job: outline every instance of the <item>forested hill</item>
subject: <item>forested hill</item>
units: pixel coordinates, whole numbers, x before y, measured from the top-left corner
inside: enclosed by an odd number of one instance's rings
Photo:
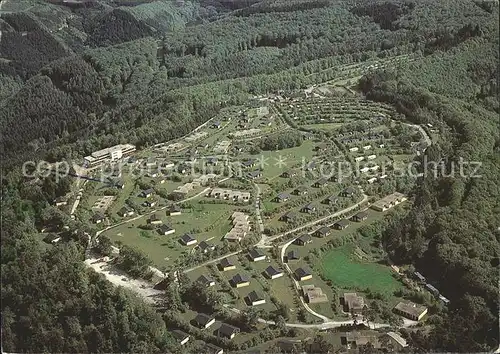
[[[0,51],[4,60],[0,62],[0,69],[12,76],[18,75],[25,79],[35,75],[42,67],[51,61],[76,53],[81,53],[88,48],[108,46],[151,36],[161,37],[167,33],[181,30],[189,23],[213,16],[218,12],[213,6],[205,7],[197,1],[185,1],[157,0],[119,1],[109,0],[64,2],[57,0],[3,0],[0,24],[2,31],[2,40],[0,44]]]
[[[403,58],[397,65],[367,74],[360,80],[359,89],[368,99],[387,102],[413,122],[433,124],[439,131],[439,141],[426,151],[431,160],[446,158],[447,166],[461,158],[482,162],[479,178],[425,178],[415,191],[415,207],[404,220],[395,220],[383,236],[384,244],[395,262],[414,263],[452,299],[448,313],[428,320],[434,330],[408,333],[412,346],[421,351],[479,352],[498,346],[498,260],[500,200],[500,157],[498,77],[498,2],[483,0],[286,0],[258,1],[214,0],[192,1],[99,0],[69,7],[56,0],[10,0],[2,7],[0,53],[0,117],[2,165],[2,348],[9,352],[179,352],[165,332],[164,321],[147,306],[84,269],[82,262],[86,238],[83,226],[48,204],[66,191],[68,182],[45,180],[42,185],[25,183],[18,169],[26,159],[79,159],[95,150],[126,141],[144,147],[183,135],[230,104],[246,102],[251,95],[282,91],[289,92],[338,77],[346,65],[382,59]],[[73,241],[50,248],[43,247],[37,228],[46,223],[64,224],[81,231],[65,236]],[[348,77],[360,77],[363,73],[347,72]]]
[[[0,110],[0,124],[5,131],[3,144],[6,157],[2,163],[48,151],[56,158],[86,155],[90,150],[125,141],[143,146],[167,140],[177,134],[185,133],[217,111],[224,102],[243,100],[251,93],[300,88],[335,75],[338,65],[398,55],[430,55],[435,52],[450,50],[464,41],[487,37],[496,30],[495,14],[468,0],[366,2],[313,0],[249,2],[247,7],[241,6],[233,12],[227,12],[232,5],[225,2],[176,3],[169,1],[116,2],[96,1],[84,7],[70,7],[37,1],[23,12],[15,12],[2,15],[3,26],[1,71]],[[379,22],[388,13],[391,24]]]
[[[415,345],[427,351],[436,348],[453,352],[480,352],[498,345],[498,290],[500,226],[500,129],[498,91],[498,48],[496,43],[465,43],[446,53],[441,53],[398,70],[377,73],[364,78],[360,84],[369,99],[390,103],[415,123],[439,125],[443,139],[428,149],[426,155],[430,161],[446,161],[446,169],[435,178],[432,169],[415,189],[416,203],[410,213],[402,220],[395,220],[384,235],[384,244],[394,262],[413,263],[451,299],[448,316],[437,319],[435,330],[428,334],[418,331],[411,335]],[[472,165],[464,167],[464,177],[457,172],[460,159],[481,165],[475,178],[468,176],[474,169]]]

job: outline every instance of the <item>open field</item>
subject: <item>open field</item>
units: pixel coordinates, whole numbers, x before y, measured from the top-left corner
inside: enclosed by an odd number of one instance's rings
[[[172,266],[179,257],[186,254],[192,250],[195,246],[184,246],[179,243],[179,237],[186,233],[191,233],[195,239],[199,242],[210,239],[211,243],[218,245],[222,244],[221,238],[231,229],[229,217],[236,209],[232,206],[228,204],[202,204],[193,202],[186,205],[191,207],[182,209],[182,214],[178,216],[167,216],[164,210],[156,213],[162,224],[166,224],[175,229],[175,233],[170,235],[160,235],[156,230],[156,226],[152,231],[139,228],[146,225],[148,217],[144,217],[136,221],[124,224],[104,232],[103,234],[109,237],[114,241],[118,241],[124,244],[137,247],[152,259],[154,263],[157,267],[168,266]]]
[[[263,159],[264,164],[260,164],[260,159],[256,167],[262,168],[263,178],[267,178],[269,181],[279,177],[282,173],[291,168],[301,168],[303,164],[308,162],[314,157],[314,148],[317,144],[310,140],[306,140],[300,146],[276,151],[263,151],[258,156],[253,158]]]
[[[382,281],[372,288],[371,282],[365,282],[365,286],[355,287],[358,274],[352,274],[353,279],[353,283],[348,283],[349,275],[345,275],[346,271],[343,267],[337,266],[338,261],[341,265],[349,260],[344,258],[336,259],[332,262],[332,266],[328,266],[325,256],[310,258],[309,255],[314,254],[331,240],[345,238],[354,233],[362,226],[382,219],[386,214],[367,209],[368,219],[362,222],[350,222],[350,224],[345,230],[333,230],[330,236],[322,238],[312,236],[313,242],[302,246],[291,244],[287,249],[286,253],[293,251],[299,253],[300,259],[289,263],[292,272],[299,267],[307,267],[312,271],[313,277],[311,280],[300,282],[300,285],[312,284],[322,289],[329,299],[329,303],[315,304],[309,305],[312,309],[328,317],[339,319],[346,319],[346,316],[342,313],[338,299],[342,292],[362,291],[368,288],[373,291],[379,291],[380,287],[385,285]],[[390,267],[379,264],[365,262],[367,263],[361,263],[361,267],[366,267],[366,269],[375,267],[369,271],[389,278],[380,278],[390,282],[391,285],[385,293],[392,297],[393,292],[402,286],[392,277]],[[348,279],[343,283],[337,283],[336,278],[332,275],[335,275],[342,279]],[[331,283],[327,282],[320,277],[321,272]],[[328,276],[326,269],[331,272],[332,277]],[[363,268],[356,270],[362,273]],[[360,283],[363,284],[363,278],[361,277]],[[372,276],[367,273],[367,277]],[[332,257],[336,257],[335,253]]]
[[[401,284],[394,278],[393,273],[390,267],[376,263],[360,261],[354,252],[355,247],[352,243],[330,251],[323,256],[322,263],[323,274],[337,286],[344,289],[358,289],[362,290],[369,288],[370,290],[391,295],[397,290],[401,288]]]

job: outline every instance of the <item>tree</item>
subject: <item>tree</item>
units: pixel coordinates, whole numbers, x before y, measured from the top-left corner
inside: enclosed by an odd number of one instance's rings
[[[278,316],[276,319],[276,327],[280,332],[281,336],[287,336],[288,332],[287,326],[286,325],[286,321],[284,317],[282,316]]]
[[[108,256],[112,254],[112,242],[110,238],[105,235],[101,235],[99,238],[96,249],[101,254],[105,256]]]
[[[258,322],[258,320],[261,314],[261,310],[255,309],[254,307],[250,307],[249,309],[243,312],[242,313],[241,318],[243,323],[247,325],[249,329],[254,329]]]
[[[335,348],[333,344],[327,340],[325,336],[319,333],[312,339],[312,342],[310,346],[311,348],[311,352],[324,353],[328,353],[333,352]]]

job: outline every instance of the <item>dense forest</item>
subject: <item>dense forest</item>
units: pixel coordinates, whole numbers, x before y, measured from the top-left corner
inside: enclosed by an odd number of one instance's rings
[[[498,346],[498,296],[500,201],[500,133],[498,83],[498,4],[492,1],[446,0],[407,1],[403,0],[183,1],[96,1],[89,5],[72,7],[39,0],[28,5],[22,0],[0,17],[0,108],[2,184],[2,348],[9,352],[175,352],[179,350],[167,334],[163,317],[126,291],[113,288],[105,279],[85,269],[83,262],[88,233],[96,232],[52,208],[49,203],[68,188],[68,181],[31,183],[20,176],[20,166],[26,159],[78,159],[100,148],[127,142],[143,147],[184,135],[226,106],[246,102],[253,94],[288,92],[336,77],[343,65],[405,55],[417,58],[368,73],[359,81],[359,89],[367,99],[389,103],[410,121],[440,126],[440,140],[425,153],[430,160],[446,159],[446,173],[422,179],[415,190],[415,208],[403,219],[395,219],[383,233],[384,245],[395,263],[412,263],[451,298],[450,309],[432,323],[434,331],[408,333],[412,346],[421,351],[478,352]],[[69,226],[67,242],[50,247],[41,242],[40,228],[48,224]],[[481,162],[481,178],[450,177],[450,169],[461,159]],[[262,150],[286,145],[279,135],[262,142]]]
[[[480,43],[472,42],[463,44],[450,52],[400,70],[377,73],[363,78],[360,83],[368,98],[393,104],[398,110],[415,123],[445,124],[448,130],[442,132],[446,138],[429,148],[426,155],[432,161],[440,161],[446,157],[446,168],[435,175],[429,172],[415,189],[416,201],[412,210],[403,220],[394,220],[392,225],[384,233],[385,246],[395,262],[413,263],[450,297],[451,303],[448,313],[427,337],[418,331],[412,335],[416,344],[424,349],[441,348],[451,351],[485,351],[498,343],[498,296],[500,201],[500,127],[497,84],[498,80],[498,52],[493,43]],[[460,160],[482,163],[477,177],[470,176],[474,169],[473,165],[466,166],[462,177],[455,168]],[[446,62],[455,64],[451,71],[443,72]],[[435,76],[441,76],[442,80],[436,80]]]

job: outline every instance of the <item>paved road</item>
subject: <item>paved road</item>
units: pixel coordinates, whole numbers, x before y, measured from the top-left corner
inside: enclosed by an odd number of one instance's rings
[[[300,285],[293,275],[293,273],[289,266],[285,261],[285,256],[287,248],[296,240],[292,239],[282,246],[280,255],[281,261],[286,271],[293,281],[297,292],[303,306],[308,312],[314,316],[324,321],[323,325],[328,326],[324,328],[330,328],[337,327],[348,324],[353,324],[353,320],[347,321],[335,321],[311,309],[300,294]],[[342,210],[328,217],[329,218],[335,217],[348,212],[365,202],[369,197],[363,193],[363,200],[348,208]],[[388,324],[374,323],[369,322],[365,321],[363,323],[371,328],[375,328],[388,327]],[[412,320],[410,324],[405,322],[404,326],[407,327],[416,324]],[[295,327],[307,328],[309,327],[300,327],[303,325]],[[315,221],[316,223],[319,221]]]
[[[337,321],[330,320],[330,321],[322,323],[314,324],[292,323],[286,323],[285,326],[290,327],[308,329],[324,329],[335,328],[347,325],[353,325],[355,320]],[[390,326],[387,324],[380,324],[376,323],[367,325],[369,324],[362,321],[358,321],[357,324],[364,324],[368,327],[372,329],[387,327]],[[258,317],[258,322],[265,324],[271,325],[275,325],[275,321],[266,320]],[[226,304],[222,305],[227,308],[231,311],[237,313],[241,313],[242,311],[238,309],[232,307]]]
[[[427,146],[426,148],[432,145],[432,141],[431,139],[425,130],[421,125],[405,123],[405,125],[415,128],[416,128],[419,130],[425,141]]]
[[[298,296],[303,306],[306,310],[308,312],[314,316],[319,318],[324,321],[322,322],[326,322],[333,321],[327,317],[312,310],[304,300],[300,293],[300,289],[301,289],[300,285],[293,275],[293,273],[288,264],[289,263],[286,263],[284,259],[286,250],[287,249],[289,245],[293,243],[294,239],[287,243],[282,247],[281,254],[281,261],[292,280],[295,286],[295,289]]]
[[[258,184],[254,183],[254,186],[256,190],[255,203],[256,216],[257,218],[259,228],[261,235],[264,231],[264,226],[261,215],[261,210],[260,206],[261,198],[260,200],[261,191],[260,187]]]
[[[368,200],[368,196],[363,194],[363,199],[359,202],[347,208],[325,217],[309,223],[305,225],[286,232],[275,236],[269,237],[265,235],[261,235],[261,239],[258,243],[253,246],[261,248],[266,248],[273,247],[269,243],[286,235],[317,224],[338,216],[348,212],[352,210],[362,204]],[[187,273],[202,267],[219,261],[224,258],[232,256],[238,254],[242,252],[242,249],[222,256],[191,268],[184,270],[185,273]]]
[[[200,268],[210,264],[218,262],[223,259],[227,257],[233,256],[238,254],[242,252],[241,248],[240,250],[221,256],[215,259],[213,259],[204,263],[188,269],[186,269],[182,272],[187,273]]]
[[[314,316],[320,318],[324,322],[320,324],[306,324],[294,323],[296,324],[289,323],[285,324],[289,327],[304,328],[311,328],[324,329],[340,327],[346,325],[353,325],[355,320],[336,321],[318,313],[311,309],[300,294],[300,286],[299,282],[295,279],[291,270],[288,264],[284,260],[286,249],[293,243],[295,239],[292,239],[283,246],[281,252],[281,260],[284,265],[287,272],[292,279],[302,304],[307,311]],[[389,327],[389,324],[377,323],[370,322],[366,321],[357,321],[358,324],[362,323],[368,327],[373,329],[385,327]]]

